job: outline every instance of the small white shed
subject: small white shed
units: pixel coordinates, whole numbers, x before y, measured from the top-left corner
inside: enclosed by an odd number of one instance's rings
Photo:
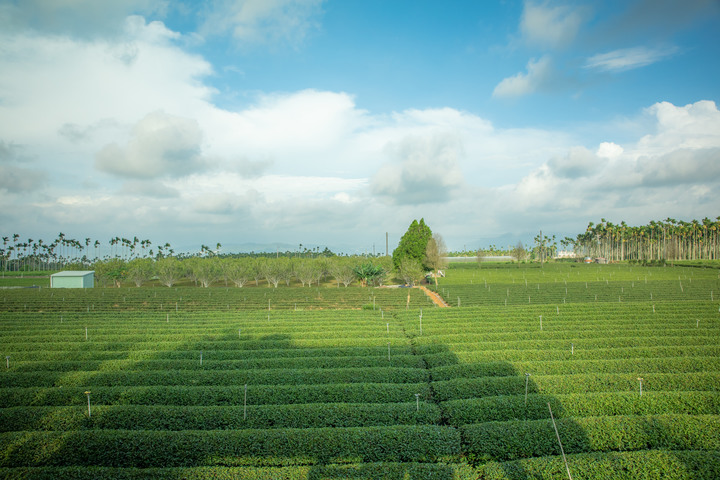
[[[50,288],[94,288],[94,271],[62,271],[50,276]]]

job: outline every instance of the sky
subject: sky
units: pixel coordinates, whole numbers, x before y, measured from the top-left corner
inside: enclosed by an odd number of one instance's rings
[[[716,0],[501,1],[359,0],[219,0],[197,1],[116,0],[0,0],[0,228],[2,235],[53,241],[61,231],[69,238],[108,241],[116,236],[166,242],[185,252],[221,242],[224,250],[316,245],[347,253],[384,252],[387,231],[391,252],[413,219],[421,218],[455,250],[529,243],[536,234],[574,237],[599,219],[638,225],[667,218],[687,220],[720,216],[720,3]]]

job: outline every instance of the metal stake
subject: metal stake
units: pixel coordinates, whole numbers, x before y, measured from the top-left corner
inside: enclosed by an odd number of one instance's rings
[[[527,405],[528,391],[529,379],[530,373],[525,373],[526,378],[525,393],[525,406]]]
[[[88,417],[91,417],[91,412],[90,395],[91,391],[87,391],[83,392],[87,395],[88,403]]]
[[[548,401],[548,407],[550,412],[551,418],[555,431],[565,465],[569,480],[573,480],[572,479],[567,461],[564,450],[562,445],[557,427],[552,412],[551,407]]]

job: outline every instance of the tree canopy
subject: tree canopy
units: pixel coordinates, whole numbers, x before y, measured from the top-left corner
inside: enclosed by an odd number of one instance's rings
[[[401,238],[397,248],[393,252],[393,263],[396,269],[400,269],[399,268],[403,259],[415,259],[426,271],[432,268],[425,263],[426,250],[428,242],[432,237],[432,231],[425,223],[422,217],[419,222],[417,220],[413,220],[405,234]]]

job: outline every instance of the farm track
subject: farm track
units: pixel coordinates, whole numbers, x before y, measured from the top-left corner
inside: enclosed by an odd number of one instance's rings
[[[442,308],[449,308],[450,306],[440,295],[430,290],[424,286],[416,286],[424,292],[426,296],[430,298],[435,305]]]

